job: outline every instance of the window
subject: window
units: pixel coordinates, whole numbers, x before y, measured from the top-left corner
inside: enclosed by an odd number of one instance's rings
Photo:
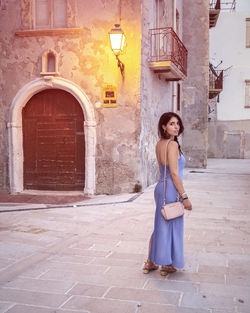
[[[43,76],[55,76],[59,74],[58,69],[58,57],[57,53],[53,50],[48,50],[44,52],[42,56],[42,72],[40,72],[40,75]]]
[[[164,1],[162,0],[156,0],[155,3],[155,28],[159,28],[167,26],[164,23],[164,16],[165,12],[164,11]]]
[[[245,83],[246,83],[245,88],[245,107],[250,108],[250,80],[246,80]]]
[[[68,27],[67,26],[67,7],[66,0],[35,0],[35,28],[38,29],[60,28]]]
[[[246,18],[246,47],[249,48],[250,48],[250,18]]]

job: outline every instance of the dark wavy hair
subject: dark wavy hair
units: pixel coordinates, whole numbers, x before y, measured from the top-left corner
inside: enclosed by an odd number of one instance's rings
[[[170,120],[172,117],[176,117],[178,119],[180,127],[179,131],[178,136],[175,136],[174,139],[178,144],[179,149],[182,154],[181,150],[180,145],[177,138],[181,133],[183,133],[184,129],[184,127],[181,119],[179,115],[173,112],[167,112],[163,114],[162,114],[159,120],[158,125],[158,134],[160,138],[165,139],[169,139],[169,138],[168,134],[165,133],[163,128],[162,127],[162,126],[167,124]]]

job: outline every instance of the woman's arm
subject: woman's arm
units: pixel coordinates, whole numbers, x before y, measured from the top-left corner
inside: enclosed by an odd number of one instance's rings
[[[184,193],[185,192],[181,179],[179,175],[178,168],[178,162],[179,154],[178,145],[176,141],[170,141],[168,145],[167,153],[169,166],[170,170],[170,174],[174,184],[177,190],[180,195]],[[189,199],[185,199],[184,201],[183,199],[183,204],[185,208],[185,209],[192,210],[192,205]]]

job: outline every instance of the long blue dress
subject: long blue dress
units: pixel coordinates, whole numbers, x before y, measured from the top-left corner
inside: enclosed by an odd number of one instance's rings
[[[167,221],[164,219],[161,213],[161,209],[163,204],[164,182],[164,165],[161,165],[161,171],[160,178],[156,186],[154,191],[154,195],[156,206],[154,226],[154,229],[151,240],[151,247],[149,257],[151,261],[158,265],[169,265],[171,264],[175,267],[180,268],[184,267],[183,234],[184,236],[184,220],[183,216]],[[166,203],[175,202],[177,199],[177,191],[173,183],[170,173],[169,166],[167,166],[166,171],[166,176],[167,180],[166,185]],[[178,160],[178,169],[181,180],[183,180],[183,170],[186,162],[184,157],[182,154]]]

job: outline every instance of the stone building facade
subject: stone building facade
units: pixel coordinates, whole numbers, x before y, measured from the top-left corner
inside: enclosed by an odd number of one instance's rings
[[[132,192],[155,182],[158,172],[154,154],[157,137],[157,122],[162,113],[168,111],[178,111],[188,123],[188,132],[193,131],[198,140],[192,142],[185,136],[184,149],[194,165],[196,158],[198,165],[204,165],[206,161],[205,149],[206,125],[201,123],[207,118],[204,112],[203,94],[207,89],[205,62],[208,56],[201,57],[207,46],[206,34],[198,39],[205,47],[197,50],[193,47],[194,37],[199,33],[194,30],[207,23],[208,9],[201,1],[195,0],[191,10],[187,9],[188,1],[164,0],[97,0],[89,1],[71,0],[51,1],[29,0],[10,0],[1,2],[0,9],[0,84],[1,88],[0,105],[1,110],[0,131],[0,189],[16,193],[27,189],[52,190],[83,190],[87,194]],[[152,60],[153,50],[165,49],[164,43],[156,43],[150,29],[163,29],[172,31],[168,35],[175,39],[179,46],[183,45],[191,49],[187,75],[184,68],[179,68],[171,61],[160,67],[159,61]],[[126,37],[125,52],[119,56],[125,67],[124,75],[122,75],[116,59],[110,47],[108,33],[117,21],[121,25]],[[117,89],[117,106],[111,107],[102,106],[104,89],[107,85]],[[191,14],[200,15],[195,25],[190,25]],[[199,59],[196,70],[192,71],[193,64]]]
[[[210,54],[211,62],[220,70],[224,70],[223,89],[218,97],[214,98],[210,105],[213,109],[210,115],[209,128],[208,126],[209,136],[208,156],[212,158],[250,158],[250,64],[249,60],[250,42],[250,3],[246,0],[237,0],[235,11],[221,11],[216,27],[210,30]]]
[[[189,0],[183,0],[183,25],[185,25],[183,33],[183,40],[189,52],[188,67],[188,74],[187,78],[183,83],[183,104],[182,111],[185,128],[183,140],[183,149],[187,156],[187,165],[190,167],[200,167],[205,168],[207,164],[208,127],[208,97],[209,83],[208,79],[209,65],[209,2],[197,0],[193,1],[191,6]]]

